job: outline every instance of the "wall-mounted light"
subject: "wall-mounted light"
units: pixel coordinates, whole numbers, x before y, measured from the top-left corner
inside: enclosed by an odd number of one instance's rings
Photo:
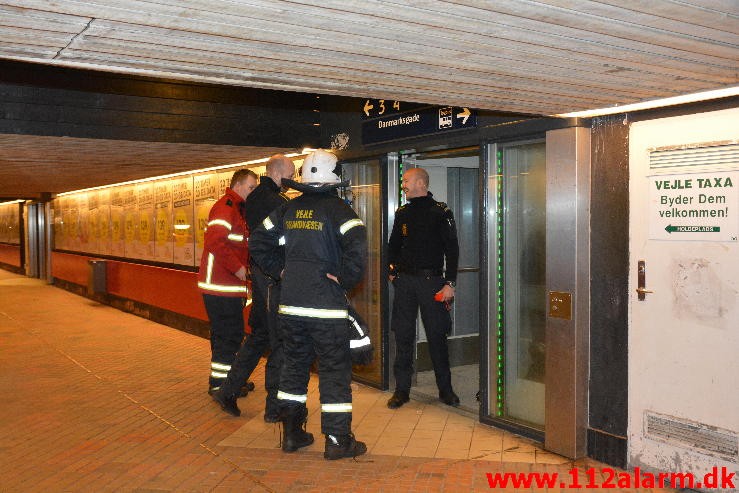
[[[254,166],[268,161],[269,157],[244,162],[221,165],[200,169],[184,171],[180,172],[134,180],[106,185],[58,193],[57,197],[78,193],[104,189],[125,185],[137,184],[147,182],[207,172],[237,167],[245,167]],[[285,157],[292,158],[306,154],[305,149],[299,153],[291,153],[285,154]]]
[[[557,117],[574,118],[579,117],[586,118],[652,109],[675,105],[690,103],[735,96],[739,95],[739,86],[733,87],[666,98],[618,106],[553,115]]]

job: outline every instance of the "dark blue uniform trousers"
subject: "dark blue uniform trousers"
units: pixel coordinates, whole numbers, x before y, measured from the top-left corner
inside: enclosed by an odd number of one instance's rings
[[[433,296],[444,286],[444,278],[437,276],[426,277],[400,273],[393,282],[394,296],[391,325],[391,330],[395,333],[396,351],[395,361],[393,366],[396,382],[396,391],[409,392],[413,373],[414,351],[416,340],[416,320],[419,307],[427,338],[429,350],[435,374],[437,386],[440,392],[452,392],[452,387],[448,352],[447,337],[451,330],[451,318],[443,303],[436,301]]]
[[[211,360],[211,373],[209,379],[210,388],[217,388],[224,382],[227,374],[241,345],[244,335],[243,298],[203,294],[204,302],[211,326],[210,341],[212,355]]]
[[[279,387],[280,406],[284,408],[305,406],[305,401],[301,402],[295,398],[306,398],[310,367],[315,357],[318,357],[319,390],[322,407],[321,421],[323,434],[344,435],[351,433],[351,362],[349,342],[350,338],[350,327],[347,319],[315,319],[279,316],[284,339],[284,364],[282,369]]]
[[[241,388],[257,366],[259,360],[266,350],[270,349],[265,369],[265,387],[267,391],[266,412],[269,414],[278,412],[278,403],[276,398],[283,359],[282,339],[277,321],[277,310],[279,298],[279,284],[275,283],[256,266],[252,266],[251,272],[252,288],[252,304],[249,318],[249,322],[252,332],[246,339],[237,354],[226,381],[223,385],[223,392],[227,395],[238,395]]]

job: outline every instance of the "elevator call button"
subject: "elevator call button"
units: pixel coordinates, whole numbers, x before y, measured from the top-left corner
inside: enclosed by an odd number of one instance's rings
[[[571,320],[572,294],[569,292],[561,292],[551,291],[549,294],[549,317]]]

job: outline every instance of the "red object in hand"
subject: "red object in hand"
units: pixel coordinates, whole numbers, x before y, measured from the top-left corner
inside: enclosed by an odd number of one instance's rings
[[[449,301],[444,301],[442,292],[438,292],[440,293],[436,293],[434,297],[435,301],[443,303],[446,310],[449,311],[451,310],[451,302]]]

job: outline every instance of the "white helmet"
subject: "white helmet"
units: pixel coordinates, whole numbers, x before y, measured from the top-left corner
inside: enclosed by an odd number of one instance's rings
[[[341,180],[341,167],[337,164],[338,158],[332,153],[319,148],[307,156],[302,164],[301,173],[303,183],[339,183]]]

